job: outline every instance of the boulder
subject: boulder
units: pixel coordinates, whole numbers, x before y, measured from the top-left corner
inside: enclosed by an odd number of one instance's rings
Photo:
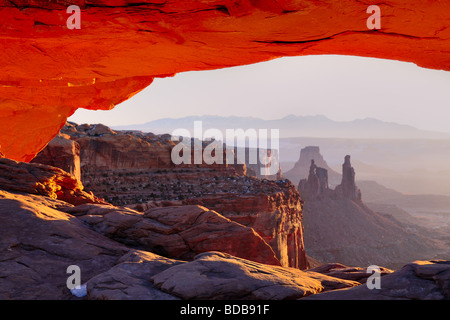
[[[77,218],[56,209],[54,207],[63,208],[62,202],[41,196],[32,196],[11,193],[0,190],[0,260],[0,299],[28,300],[65,299],[70,299],[74,298],[67,286],[68,273],[67,268],[72,265],[80,267],[82,283],[96,275],[108,270],[116,264],[119,258],[129,251],[125,246],[89,229]]]
[[[110,135],[114,135],[117,133],[108,127],[102,124],[96,124],[94,125],[85,133],[89,136],[97,136]]]
[[[231,300],[235,299],[266,300],[273,300],[296,299],[320,292],[359,285],[358,282],[334,278],[314,272],[304,271],[297,269],[266,265],[235,257],[228,254],[217,252],[208,252],[199,255],[191,262],[174,266],[163,271],[152,277],[153,284],[161,290],[184,299],[206,299]]]
[[[334,292],[324,293],[308,297],[308,299],[319,300],[446,300],[450,299],[450,261],[438,260],[431,260],[427,261],[417,261],[407,264],[402,268],[390,274],[383,276],[380,280],[380,289],[370,289],[365,285],[360,286],[350,289],[338,290]]]
[[[4,158],[0,160],[0,188],[7,191],[28,193],[29,194],[43,195],[54,199],[58,199],[75,205],[86,203],[106,203],[103,199],[99,199],[91,193],[84,192],[82,183],[72,175],[59,168],[41,164],[19,162]]]
[[[308,271],[318,272],[336,278],[348,280],[356,281],[362,284],[366,283],[367,279],[372,275],[372,272],[367,272],[367,268],[357,267],[349,267],[345,265],[338,263],[327,263],[314,268],[309,269]],[[380,272],[380,276],[384,276],[393,272],[393,270],[383,267],[378,267]]]
[[[138,212],[131,209],[102,205],[88,204],[65,209],[67,212],[78,217],[94,230],[103,234],[110,238],[132,247],[144,249],[170,258],[191,260],[197,254],[208,251],[222,251],[243,258],[268,264],[281,265],[272,249],[253,229],[232,221],[218,213],[201,206],[191,205],[175,207],[166,207],[149,209],[144,213]]]
[[[179,261],[162,257],[152,253],[138,250],[132,250],[118,260],[118,264],[107,271],[91,278],[86,284],[88,299],[93,300],[179,300],[179,298],[164,292],[155,287],[151,281],[151,277],[173,266],[184,263],[183,261]]]

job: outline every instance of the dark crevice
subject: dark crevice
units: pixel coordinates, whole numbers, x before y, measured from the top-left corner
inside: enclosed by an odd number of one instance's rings
[[[218,6],[214,9],[229,16],[231,16],[231,14],[229,10],[226,6],[220,5]]]
[[[336,36],[354,34],[358,33],[380,35],[385,35],[392,36],[401,37],[409,39],[426,39],[424,40],[441,39],[438,37],[422,37],[402,34],[391,32],[385,32],[378,30],[368,30],[366,31],[346,31],[342,32],[326,37],[316,39],[304,40],[252,40],[257,43],[280,44],[301,44],[308,43],[317,42],[334,39]]]

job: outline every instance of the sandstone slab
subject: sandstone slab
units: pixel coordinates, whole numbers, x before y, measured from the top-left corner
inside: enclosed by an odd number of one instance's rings
[[[446,300],[450,299],[450,261],[438,260],[431,260],[429,261],[415,261],[392,273],[382,277],[380,283],[380,289],[370,289],[364,285],[350,289],[338,290],[334,292],[324,293],[308,297],[308,299],[321,300]]]
[[[81,206],[69,208],[65,211],[77,216],[94,230],[103,234],[115,240],[136,248],[140,248],[176,259],[191,259],[197,254],[208,251],[221,251],[247,259],[269,264],[280,265],[280,263],[271,247],[251,228],[236,223],[216,212],[200,206],[191,205],[186,206],[154,208],[142,213],[126,208],[103,205],[86,204]]]
[[[88,299],[93,300],[178,300],[179,298],[166,293],[156,288],[150,280],[152,276],[161,272],[166,269],[185,262],[170,259],[159,256],[149,252],[141,251],[131,251],[119,259],[118,264],[113,267],[109,270],[90,279],[86,284],[88,295]]]
[[[161,290],[184,299],[227,299],[276,300],[295,299],[331,289],[344,288],[359,285],[358,282],[334,278],[314,272],[302,271],[298,269],[266,265],[239,258],[221,252],[208,252],[196,256],[194,261],[169,268],[152,277],[153,284]]]
[[[116,264],[119,258],[130,250],[126,247],[103,236],[91,230],[75,217],[50,207],[46,205],[47,199],[36,201],[38,196],[29,197],[25,195],[15,194],[0,190],[0,265],[0,299],[29,300],[52,299],[70,299],[74,298],[67,287],[66,282],[68,277],[67,268],[71,265],[76,265],[80,267],[82,284],[93,276],[108,270]]]
[[[314,268],[309,269],[308,271],[318,272],[326,275],[341,279],[356,281],[362,284],[366,283],[368,278],[372,275],[372,272],[367,272],[367,268],[357,267],[351,267],[338,263],[327,263]],[[384,276],[393,272],[393,270],[386,268],[379,266],[380,276]]]

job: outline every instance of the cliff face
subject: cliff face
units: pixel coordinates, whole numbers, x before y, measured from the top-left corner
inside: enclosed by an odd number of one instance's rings
[[[213,209],[221,213],[228,218],[239,223],[252,228],[272,247],[283,266],[288,266],[302,269],[306,269],[309,265],[307,260],[303,238],[302,209],[302,201],[295,187],[288,180],[282,180],[273,182],[265,181],[260,184],[257,193],[256,190],[243,195],[239,195],[239,191],[227,194],[217,195],[204,195],[201,197],[183,200],[183,203],[190,204],[199,204]],[[239,183],[236,180],[235,185]]]
[[[81,7],[81,29],[67,29],[67,4],[57,1],[8,1],[0,3],[0,60],[4,63],[0,80],[1,107],[0,124],[0,148],[7,158],[29,161],[54,137],[77,108],[108,110],[151,84],[154,78],[170,76],[179,72],[212,69],[255,63],[285,56],[323,54],[338,54],[373,57],[413,62],[423,67],[450,70],[448,55],[450,31],[447,27],[450,9],[450,3],[439,1],[430,2],[398,0],[380,4],[382,24],[380,31],[367,29],[368,4],[360,1],[341,0],[323,1],[262,0],[172,1],[114,1],[93,0],[70,2]]]
[[[49,165],[63,169],[64,171],[73,175],[77,179],[81,181],[80,152],[80,144],[70,139],[68,135],[58,134],[59,135],[49,142],[49,144],[30,162],[35,163],[40,163]]]

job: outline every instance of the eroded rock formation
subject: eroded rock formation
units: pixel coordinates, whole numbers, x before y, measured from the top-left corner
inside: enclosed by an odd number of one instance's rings
[[[0,190],[0,231],[2,235],[0,242],[1,257],[0,262],[0,299],[11,299],[15,300],[32,299],[71,299],[72,296],[66,285],[67,277],[66,269],[71,265],[78,265],[82,271],[82,282],[86,281],[97,274],[105,272],[114,266],[120,257],[130,250],[124,246],[89,229],[75,217],[58,210],[71,205],[45,196],[12,193]]]
[[[299,187],[299,192],[304,200],[303,215],[305,245],[310,256],[322,262],[337,262],[349,265],[367,265],[376,264],[396,268],[411,260],[434,258],[444,248],[442,244],[427,237],[413,228],[408,227],[389,215],[383,215],[368,208],[361,199],[361,193],[355,183],[355,172],[350,162],[350,156],[346,155],[344,160],[341,184],[334,189],[326,188],[326,169],[317,167],[312,160],[308,179],[300,180]]]
[[[301,298],[319,292],[350,287],[360,284],[349,280],[339,280],[322,274],[294,269],[263,265],[230,256],[225,253],[201,253],[192,262],[175,266],[156,275],[152,279],[155,285],[162,290],[171,293],[184,299],[223,299],[277,300]],[[196,280],[196,286],[182,282],[185,277]],[[221,277],[216,274],[228,273],[231,277]]]
[[[82,183],[72,175],[59,168],[41,164],[30,164],[16,161],[4,158],[0,160],[0,189],[38,195],[44,195],[53,199],[62,200],[71,204],[96,203],[107,203],[102,199],[97,197],[91,192],[85,192]]]
[[[290,180],[296,185],[299,185],[300,180],[309,178],[310,173],[311,169],[311,161],[313,160],[315,165],[326,170],[327,174],[328,183],[333,187],[339,184],[342,178],[340,173],[338,173],[329,167],[327,163],[320,152],[320,148],[317,146],[307,146],[301,149],[299,159],[295,164],[293,168],[284,173],[284,176]]]
[[[350,156],[346,154],[342,168],[341,182],[335,189],[329,188],[328,177],[328,171],[326,168],[318,167],[313,159],[311,161],[308,178],[300,180],[298,187],[299,192],[301,193],[304,199],[311,200],[315,200],[323,198],[334,199],[346,199],[358,201],[361,201],[361,193],[355,182],[355,171],[350,162]],[[325,165],[327,164],[323,161],[322,161]]]
[[[327,169],[316,166],[314,160],[311,160],[310,172],[307,179],[300,180],[298,188],[302,194],[305,199],[316,199],[322,196],[329,195],[328,173]]]
[[[0,190],[0,232],[2,236],[0,242],[0,299],[77,299],[67,287],[67,267],[73,265],[80,267],[82,279],[88,299],[236,299],[287,299],[298,298],[324,291],[357,286],[359,282],[337,278],[316,272],[311,272],[260,263],[216,251],[203,253],[194,257],[192,261],[167,258],[145,250],[133,249],[130,243],[139,239],[131,234],[142,232],[141,236],[156,234],[156,229],[163,231],[160,236],[168,240],[172,231],[184,233],[194,232],[189,238],[213,236],[216,231],[227,224],[235,227],[222,229],[236,235],[237,228],[244,229],[209,211],[202,211],[205,215],[192,225],[182,230],[176,229],[184,224],[179,214],[174,214],[175,208],[165,208],[150,212],[145,216],[139,217],[137,212],[128,209],[93,205],[74,206],[68,203],[45,196],[9,192]],[[199,233],[192,229],[203,225],[214,233]],[[245,236],[239,239],[243,242],[240,250],[245,250],[249,244]],[[150,225],[144,221],[151,218],[159,217]],[[204,239],[198,245],[213,243]],[[164,245],[168,248],[172,242],[168,241]],[[189,220],[192,215],[183,215]],[[77,217],[64,211],[75,213]],[[163,212],[173,212],[166,216]],[[199,221],[206,218],[205,224]],[[218,249],[224,249],[223,244]]]
[[[181,201],[185,204],[196,204],[208,207],[222,213],[226,217],[241,224],[252,228],[271,246],[282,265],[296,268],[305,269],[309,266],[307,259],[303,238],[302,207],[302,201],[298,192],[294,186],[287,180],[275,181],[274,182],[266,180],[260,183],[259,191],[242,195],[237,192],[219,195],[205,195],[201,197],[188,199]],[[233,182],[237,185],[238,181]]]
[[[380,4],[382,24],[380,30],[368,30],[367,25],[367,3],[349,0],[319,1],[266,0],[170,1],[133,1],[129,0],[106,2],[102,0],[71,1],[81,7],[81,29],[67,29],[67,2],[41,1],[8,1],[0,3],[0,44],[0,59],[2,63],[1,87],[0,144],[6,157],[18,160],[29,161],[55,136],[65,123],[67,117],[78,108],[99,109],[107,110],[151,84],[154,78],[170,76],[180,72],[220,68],[248,64],[285,56],[324,54],[339,54],[382,58],[413,62],[423,67],[450,70],[448,55],[450,31],[447,27],[450,9],[450,3],[439,1],[432,2],[396,0]]]
[[[350,162],[350,155],[346,155],[344,160],[344,164],[342,166],[342,179],[341,184],[336,187],[335,191],[339,196],[347,199],[356,200],[361,200],[361,192],[357,187],[355,181],[355,171]]]
[[[63,169],[65,171],[75,176],[79,180],[81,181],[80,152],[80,146],[77,142],[72,140],[66,135],[60,133],[53,139],[49,143],[31,162],[45,164]]]

